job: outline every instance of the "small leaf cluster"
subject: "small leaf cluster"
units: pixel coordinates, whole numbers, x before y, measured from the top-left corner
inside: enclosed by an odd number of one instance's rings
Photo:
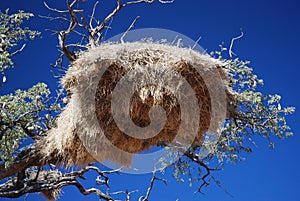
[[[0,72],[4,73],[4,70],[9,69],[7,68],[13,67],[14,64],[11,57],[14,55],[15,50],[19,44],[18,42],[22,41],[26,41],[28,38],[32,40],[37,36],[41,34],[37,31],[30,30],[28,27],[21,27],[25,20],[27,20],[35,15],[31,14],[33,13],[25,13],[25,12],[21,10],[17,13],[13,14],[9,14],[9,9],[7,9],[4,13],[0,11]]]
[[[222,58],[222,52],[218,52],[219,58],[225,63],[224,70],[228,72],[228,83],[230,87],[232,95],[228,104],[228,111],[229,115],[221,132],[221,136],[217,143],[217,147],[213,153],[217,156],[220,163],[226,158],[230,161],[238,161],[240,158],[241,152],[252,153],[251,145],[255,144],[254,136],[261,136],[267,139],[271,148],[274,148],[273,136],[281,139],[292,136],[291,130],[286,121],[286,115],[292,114],[295,110],[295,107],[282,107],[281,102],[281,96],[277,94],[264,94],[258,90],[263,84],[263,80],[258,78],[253,72],[253,68],[249,67],[250,61],[242,61],[238,58],[232,59],[226,59]]]
[[[258,90],[263,86],[263,80],[253,73],[253,68],[249,67],[250,61],[242,61],[238,58],[234,58],[226,59],[222,57],[223,51],[227,49],[221,47],[221,51],[211,53],[224,63],[223,70],[228,73],[228,77],[227,81],[229,94],[227,107],[228,115],[224,124],[217,135],[218,137],[213,137],[214,141],[209,139],[210,135],[206,135],[203,144],[191,150],[197,157],[199,161],[205,164],[210,164],[221,165],[225,162],[237,162],[244,159],[243,153],[252,153],[252,149],[259,136],[266,138],[270,148],[274,148],[274,138],[283,139],[293,135],[286,121],[286,116],[295,112],[295,107],[283,107],[281,101],[281,96],[277,94],[264,94]],[[179,181],[183,181],[182,178],[187,175],[190,181],[198,181],[203,175],[200,168],[197,176],[193,176],[188,172],[191,172],[191,159],[184,156],[178,162],[171,165],[173,169],[173,176]]]
[[[11,163],[21,147],[25,148],[21,144],[27,140],[30,139],[34,140],[54,125],[54,120],[57,112],[61,111],[61,105],[57,101],[53,101],[49,98],[50,92],[45,83],[39,83],[27,90],[16,90],[14,94],[11,94],[0,96],[0,163],[6,163],[7,166]]]

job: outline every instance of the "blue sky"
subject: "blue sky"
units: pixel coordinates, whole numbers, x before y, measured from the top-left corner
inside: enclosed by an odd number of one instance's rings
[[[283,97],[282,102],[284,106],[294,106],[299,109],[300,87],[298,75],[300,71],[299,59],[300,51],[300,2],[296,0],[287,0],[283,1],[275,0],[247,1],[229,0],[225,1],[175,0],[174,4],[166,5],[157,4],[149,5],[141,4],[124,8],[111,24],[112,29],[108,31],[107,37],[115,35],[126,30],[136,15],[142,16],[135,27],[140,28],[160,28],[169,29],[185,35],[195,40],[201,35],[200,45],[209,52],[218,49],[218,45],[222,42],[229,46],[231,38],[237,36],[241,27],[246,34],[243,38],[235,43],[234,50],[240,58],[250,60],[256,74],[266,82],[262,90],[266,93],[277,93]],[[299,113],[297,109],[295,114],[287,119],[294,132],[294,137],[280,141],[275,139],[275,150],[270,150],[266,140],[259,137],[255,138],[258,147],[254,148],[252,154],[248,155],[246,161],[235,164],[226,164],[223,171],[215,172],[215,177],[221,181],[223,186],[235,197],[229,196],[220,188],[213,184],[204,190],[205,195],[193,193],[198,186],[189,187],[188,183],[178,183],[167,174],[169,182],[167,187],[158,182],[154,187],[151,196],[151,200],[173,200],[177,198],[181,201],[199,200],[208,201],[248,201],[252,200],[261,201],[279,201],[284,200],[295,201],[299,200],[300,159],[299,155],[300,139]],[[7,71],[7,82],[4,88],[0,89],[0,94],[5,94],[19,88],[26,89],[39,81],[46,82],[54,92],[58,82],[51,74],[50,63],[54,63],[58,56],[56,36],[44,31],[48,28],[55,28],[56,24],[37,17],[38,15],[48,15],[49,11],[44,7],[42,1],[28,0],[24,1],[18,0],[0,0],[0,7],[2,11],[9,7],[12,12],[22,9],[34,13],[36,17],[27,23],[31,28],[37,29],[42,32],[42,38],[28,43],[26,48],[22,54],[17,55],[14,59],[16,65],[14,69]],[[144,186],[138,194],[143,194],[150,180],[151,175],[126,175],[122,178],[114,177],[110,185],[117,185],[119,190],[126,188],[133,190],[140,186]],[[73,187],[63,188],[65,192],[60,200],[99,200],[94,196],[84,197]],[[100,1],[97,15],[104,17],[115,5],[111,2]],[[57,3],[48,0],[49,4],[63,9],[65,0]],[[38,195],[30,195],[27,200],[43,200]],[[87,182],[90,187],[94,182]]]

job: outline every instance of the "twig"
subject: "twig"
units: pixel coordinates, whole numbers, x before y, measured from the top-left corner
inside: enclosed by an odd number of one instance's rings
[[[153,4],[155,0],[140,0],[136,1],[132,1],[124,3],[123,6],[131,5],[134,4],[138,4],[143,2],[151,4],[152,2]]]
[[[176,35],[171,44],[172,45],[174,45],[179,36],[177,35]]]
[[[50,64],[51,67],[55,68],[60,67],[58,68],[63,69],[63,59],[64,55],[62,52],[59,57],[55,62],[55,64]]]
[[[94,18],[96,8],[99,2],[98,0],[94,5],[91,17],[90,16],[90,20],[89,25],[91,29],[93,29],[92,22]]]
[[[141,16],[137,16],[133,21],[126,31],[124,33],[120,39],[121,43],[124,43],[124,38],[128,33],[134,26],[137,21],[140,17]]]
[[[65,17],[61,16],[56,17],[48,16],[38,15],[38,17],[50,20],[50,21],[57,20],[62,20],[68,22],[70,22],[70,20]],[[48,31],[52,32],[57,33],[57,31],[53,31],[53,30],[46,29],[46,31]]]
[[[243,37],[244,35],[243,31],[242,30],[241,28],[241,32],[239,36],[232,38],[229,50],[229,54],[230,58],[234,57],[232,55],[235,53],[231,50],[233,49],[234,42],[239,39]]]
[[[212,170],[213,171],[219,170],[219,167],[215,168],[211,168],[209,167],[203,162],[198,159],[199,158],[198,156],[188,152],[184,152],[184,155],[202,167],[206,170],[206,173],[202,176],[201,181],[202,179],[202,183],[198,189],[198,190],[196,191],[201,193],[201,189],[205,186],[208,186],[209,184],[209,180],[206,179],[210,176]]]
[[[104,28],[108,21],[120,11],[122,7],[121,0],[117,0],[117,6],[103,21],[100,25],[93,29],[91,36],[93,40],[94,38],[95,40],[96,35]]]
[[[212,175],[211,179],[215,182],[217,186],[224,190],[226,194],[230,196],[232,198],[234,198],[234,196],[229,192],[228,191],[226,188],[224,188],[219,180],[216,180]]]
[[[107,27],[106,25],[106,29],[103,38],[104,36],[104,41],[107,35],[108,30],[111,28],[111,24],[112,24],[114,18],[111,18],[110,22],[109,23]],[[102,34],[98,33],[98,38],[96,40],[96,44],[99,44],[101,39],[101,35]]]
[[[136,1],[132,1],[124,3],[123,6],[129,5],[142,3],[142,2],[146,3],[151,4],[155,2],[155,0],[138,0]],[[170,1],[164,0],[158,0],[159,3],[166,4],[172,3],[175,1],[173,0],[168,0]]]
[[[157,171],[155,169],[153,172],[153,175],[151,179],[150,184],[147,190],[145,197],[143,196],[142,195],[139,199],[139,201],[148,201],[149,199],[150,194],[152,189],[153,189],[153,187],[155,180],[159,180],[164,182],[165,185],[167,185],[167,181],[164,179],[156,177],[156,175]]]
[[[126,200],[124,201],[130,201],[130,195],[134,193],[138,192],[138,190],[129,191],[125,190],[127,191],[119,191],[110,193],[108,194],[113,195],[126,194]]]
[[[92,38],[95,39],[95,37],[106,25],[109,20],[113,17],[120,11],[122,7],[124,7],[128,5],[134,4],[145,3],[151,4],[155,2],[155,0],[142,0],[127,2],[122,4],[121,1],[122,0],[117,0],[117,7],[105,18],[101,24],[94,29],[92,34]],[[161,0],[157,1],[163,4],[172,3],[174,2],[174,0],[170,1],[166,1]]]
[[[195,42],[192,48],[190,49],[194,49],[202,38],[201,35]]]
[[[169,4],[174,2],[174,0],[167,0],[169,1],[165,0],[159,0],[159,3],[165,4]]]
[[[51,8],[44,0],[43,4],[44,2],[45,7],[49,10],[59,13],[69,13],[69,10],[60,10],[53,8]],[[83,10],[73,10],[73,12],[83,12]],[[72,4],[72,6],[70,5],[72,8],[75,2],[76,4],[77,0],[76,0],[76,3],[75,0]]]
[[[23,44],[21,48],[12,53],[11,52],[11,56],[14,56],[19,53],[22,52],[26,45],[27,44]]]
[[[93,193],[97,195],[102,199],[106,200],[107,201],[114,201],[110,196],[105,194],[101,191],[100,190],[95,188],[85,189],[81,184],[81,183],[76,180],[71,183],[70,181],[70,185],[75,185],[83,195],[88,195]]]

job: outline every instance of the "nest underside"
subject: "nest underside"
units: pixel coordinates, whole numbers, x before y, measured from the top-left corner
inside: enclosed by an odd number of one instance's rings
[[[178,142],[190,142],[191,146],[201,145],[205,134],[209,130],[217,131],[221,118],[212,113],[212,108],[210,92],[208,86],[213,87],[216,79],[223,79],[226,88],[226,72],[222,70],[222,63],[206,55],[202,55],[194,51],[166,45],[156,44],[130,43],[132,44],[105,44],[95,49],[90,50],[82,55],[70,68],[62,80],[62,84],[71,94],[70,102],[57,120],[58,127],[52,129],[44,140],[43,152],[50,158],[50,154],[59,156],[58,163],[73,165],[80,165],[89,163],[95,160],[100,161],[110,160],[126,165],[130,165],[132,154],[147,150],[154,146],[162,146],[167,143]],[[142,128],[147,128],[151,123],[151,119],[155,114],[157,106],[164,109],[166,116],[165,126],[154,136],[147,138],[150,134],[145,130],[140,137],[132,137],[126,133],[126,123],[117,124],[112,113],[112,99],[114,90],[125,75],[129,75],[134,93],[130,97],[129,112],[130,118],[135,125]],[[179,96],[184,96],[185,104],[189,105],[196,98],[199,107],[200,119],[194,119],[188,115],[193,113],[193,108],[188,108],[183,114]],[[193,93],[174,95],[177,91],[191,92],[184,89],[185,84],[180,81],[182,77],[191,88]],[[120,93],[114,96],[114,101],[121,106],[124,100],[124,94]],[[175,74],[175,76],[167,76],[167,82],[175,87],[166,87],[166,77],[166,75]],[[218,103],[214,107],[224,109],[224,104]],[[123,152],[114,152],[111,146]],[[90,94],[95,94],[91,99],[87,98]],[[226,90],[227,100],[229,96],[229,90]],[[179,129],[184,135],[178,136]],[[195,127],[192,135],[190,127]],[[114,58],[109,60],[104,57]],[[200,73],[195,69],[201,69]],[[129,109],[124,106],[124,110]],[[214,72],[217,68],[218,73]]]

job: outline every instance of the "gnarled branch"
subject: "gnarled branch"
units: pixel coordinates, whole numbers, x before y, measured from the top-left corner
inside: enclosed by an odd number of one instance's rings
[[[96,8],[98,4],[98,0],[93,7],[92,14],[89,18],[89,20],[86,19],[82,9],[74,9],[74,6],[81,2],[78,0],[74,0],[72,3],[68,0],[67,2],[68,10],[62,10],[51,8],[48,4],[44,2],[45,7],[51,11],[57,13],[60,17],[44,17],[52,20],[56,19],[61,20],[69,24],[67,29],[59,31],[54,31],[58,36],[59,43],[59,47],[61,48],[63,55],[67,57],[67,58],[72,64],[76,59],[76,53],[70,50],[71,45],[67,44],[67,39],[71,33],[76,33],[84,38],[88,38],[87,44],[85,45],[80,44],[76,45],[72,44],[72,47],[77,47],[79,50],[83,48],[96,46],[100,41],[102,36],[101,32],[107,27],[107,23],[112,20],[113,17],[117,15],[122,8],[128,5],[132,5],[141,3],[145,3],[152,4],[157,0],[141,0],[137,1],[121,2],[121,0],[117,0],[117,5],[114,10],[110,13],[101,21],[96,21],[95,16]],[[158,0],[158,2],[163,4],[172,3],[173,1]],[[82,33],[75,29],[78,27],[82,28],[87,33]],[[138,18],[136,18],[130,28],[127,32],[131,29]],[[96,23],[96,27],[93,26],[93,21],[97,22]]]
[[[40,192],[46,196],[50,196],[53,195],[52,199],[57,199],[58,194],[53,192],[60,191],[61,187],[72,185],[76,186],[80,192],[84,195],[94,194],[98,195],[102,199],[108,201],[113,201],[114,199],[108,194],[104,193],[99,189],[95,188],[85,189],[83,185],[78,181],[78,178],[84,178],[84,174],[89,171],[93,170],[97,172],[99,176],[103,177],[106,185],[108,186],[108,177],[105,175],[108,174],[117,172],[120,170],[106,171],[102,171],[95,166],[87,166],[80,170],[63,174],[59,170],[49,171],[45,171],[37,172],[28,170],[24,171],[23,177],[19,180],[17,176],[0,185],[0,197],[16,198],[28,193]]]

